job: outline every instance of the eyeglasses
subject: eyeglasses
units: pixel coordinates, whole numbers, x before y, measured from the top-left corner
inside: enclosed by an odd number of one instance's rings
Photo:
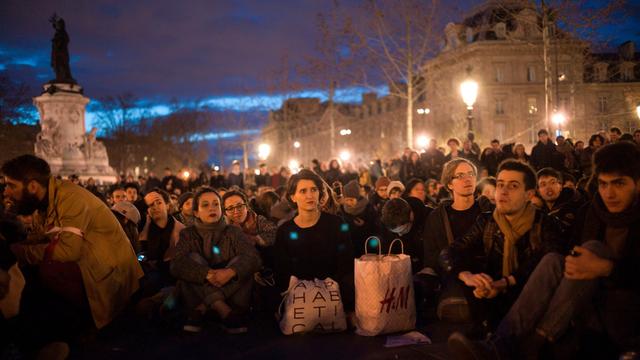
[[[459,173],[455,174],[452,178],[454,179],[463,180],[463,179],[476,177],[476,174],[473,172],[469,172],[465,173]]]
[[[224,209],[226,212],[230,213],[235,211],[239,211],[243,209],[244,206],[246,206],[246,204],[239,204],[237,205],[228,207]]]

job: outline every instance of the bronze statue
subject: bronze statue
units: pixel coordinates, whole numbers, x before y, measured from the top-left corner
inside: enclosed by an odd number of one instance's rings
[[[52,41],[51,64],[56,76],[55,80],[50,81],[53,83],[65,83],[76,84],[76,81],[72,77],[68,59],[70,59],[68,49],[69,37],[65,28],[65,23],[63,19],[54,14],[49,20],[52,24],[56,32]]]

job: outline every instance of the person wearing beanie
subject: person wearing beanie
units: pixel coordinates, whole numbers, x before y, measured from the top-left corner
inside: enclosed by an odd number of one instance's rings
[[[375,189],[369,195],[369,202],[372,206],[378,215],[379,219],[381,215],[382,208],[388,199],[388,192],[387,190],[390,183],[390,179],[386,176],[382,176],[375,182]]]
[[[186,226],[190,226],[194,224],[194,220],[195,218],[193,214],[193,209],[192,207],[193,203],[194,193],[190,192],[184,192],[178,199],[178,206],[179,212],[175,216],[175,218]]]
[[[379,218],[369,201],[366,197],[360,195],[360,186],[356,180],[352,180],[343,187],[342,211],[344,219],[348,224],[352,242],[354,247],[354,257],[360,257],[364,252],[364,248],[366,239],[371,236],[376,236],[380,235],[381,227],[378,220]]]
[[[387,188],[388,196],[389,199],[400,198],[404,192],[405,190],[405,186],[399,181],[391,181],[388,186]]]

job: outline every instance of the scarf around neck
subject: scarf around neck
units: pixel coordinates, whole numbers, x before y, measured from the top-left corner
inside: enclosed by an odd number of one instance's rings
[[[503,261],[503,276],[510,276],[518,267],[518,257],[516,244],[519,239],[532,228],[536,212],[535,207],[528,201],[524,209],[510,222],[505,215],[494,209],[493,217],[504,236]]]
[[[211,259],[213,254],[213,244],[218,242],[221,235],[223,231],[227,225],[223,216],[219,221],[215,223],[209,224],[203,222],[197,218],[195,220],[194,225],[198,234],[203,240],[203,253],[206,259]]]
[[[620,213],[613,213],[609,212],[599,194],[596,194],[588,213],[594,212],[590,214],[586,216],[595,216],[608,227],[614,227],[618,228],[627,227],[640,220],[640,208],[639,199],[636,199],[630,208]],[[588,222],[584,225],[593,225]]]

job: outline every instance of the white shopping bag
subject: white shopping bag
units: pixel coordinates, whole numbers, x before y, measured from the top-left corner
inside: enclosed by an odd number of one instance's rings
[[[280,328],[284,335],[312,332],[336,332],[343,331],[347,328],[345,315],[340,293],[339,284],[331,278],[309,280],[299,280],[296,276],[291,276],[288,290],[283,295],[283,299],[278,312],[280,319]],[[281,311],[284,304],[284,313]]]
[[[365,255],[355,260],[354,276],[355,286],[356,334],[367,336],[411,330],[415,328],[416,315],[410,256],[404,254],[403,245],[401,239],[395,239],[391,244],[387,255],[381,255],[380,241],[374,237],[370,237],[365,243]],[[370,239],[378,240],[378,255],[367,253],[367,245]],[[402,246],[402,253],[397,255],[391,253],[391,249],[397,240]]]

